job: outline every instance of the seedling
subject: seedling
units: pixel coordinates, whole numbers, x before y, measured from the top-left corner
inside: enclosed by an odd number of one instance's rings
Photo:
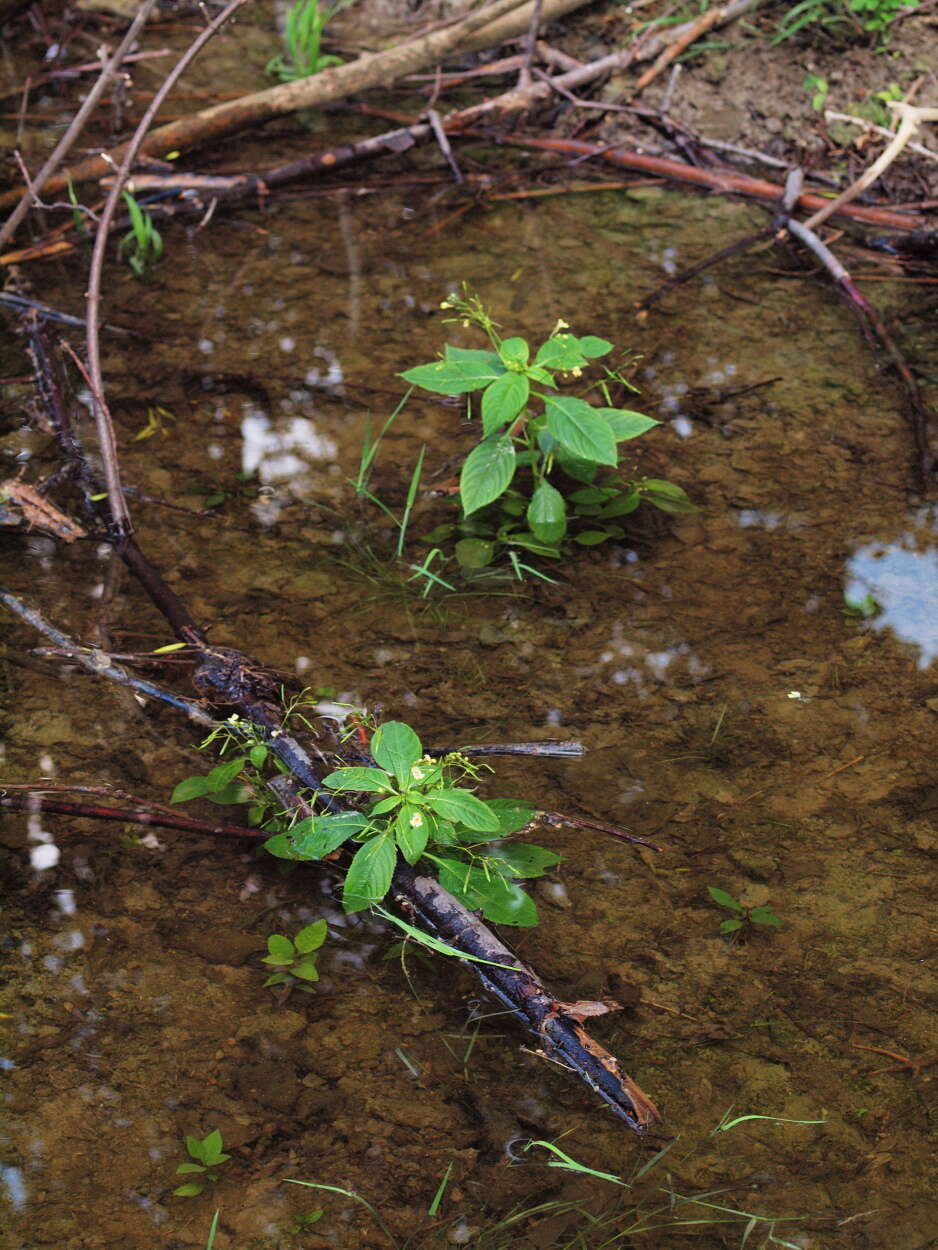
[[[826,79],[813,74],[808,74],[803,81],[802,85],[805,90],[812,93],[811,108],[818,112],[824,108],[829,92],[829,85]]]
[[[318,0],[296,0],[287,13],[283,39],[286,56],[278,55],[267,64],[266,72],[284,82],[293,81],[313,75],[330,66],[342,64],[341,57],[321,53],[321,42],[326,25],[341,9],[347,7],[351,0],[341,0],[337,3],[320,8]]]
[[[711,899],[719,905],[732,911],[737,914],[719,924],[720,932],[729,934],[740,930],[749,925],[778,926],[781,922],[769,906],[761,906],[751,909],[747,908],[727,892],[717,887],[708,886],[707,889]]]
[[[132,229],[121,241],[119,248],[120,254],[124,255],[132,246],[133,250],[127,257],[128,263],[136,276],[141,279],[153,267],[163,254],[164,249],[162,239],[155,227],[151,215],[141,209],[133,195],[127,191],[123,191],[123,197],[129,213]]]
[[[638,412],[611,406],[612,387],[634,389],[619,370],[598,363],[613,350],[613,344],[594,335],[576,336],[562,320],[534,352],[523,337],[501,337],[497,325],[477,297],[465,291],[444,301],[442,307],[464,325],[481,328],[490,342],[487,349],[468,349],[447,344],[442,359],[406,370],[401,376],[413,385],[444,396],[479,396],[468,411],[480,435],[461,468],[458,495],[462,516],[459,524],[438,526],[425,539],[433,545],[453,536],[456,560],[466,570],[483,570],[505,551],[518,578],[529,572],[549,579],[518,559],[518,551],[556,560],[562,556],[568,540],[588,548],[626,535],[619,522],[646,501],[667,512],[684,513],[697,511],[682,488],[666,481],[645,478],[623,484],[600,479],[602,470],[620,466],[620,445],[645,433],[660,423]],[[598,403],[585,399],[591,392]],[[584,375],[595,366],[591,379]]]
[[[318,981],[319,976],[316,964],[318,951],[327,937],[327,923],[323,918],[305,927],[292,939],[280,934],[272,934],[267,939],[268,954],[262,960],[276,969],[264,982],[265,987],[282,985],[298,988],[308,993],[315,993],[314,987],[309,983]]]
[[[209,1181],[216,1181],[219,1177],[211,1169],[230,1159],[230,1155],[222,1151],[222,1133],[217,1128],[201,1140],[187,1135],[184,1140],[191,1162],[180,1163],[176,1170],[177,1175],[199,1174]],[[193,1197],[203,1192],[204,1185],[197,1182],[187,1182],[173,1190],[174,1196]]]
[[[841,610],[844,616],[853,619],[869,620],[881,611],[881,606],[872,593],[868,592],[862,596],[846,592],[844,596],[844,605]]]

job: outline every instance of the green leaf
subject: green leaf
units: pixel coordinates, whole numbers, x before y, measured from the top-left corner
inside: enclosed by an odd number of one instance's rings
[[[179,1186],[172,1191],[174,1196],[192,1197],[197,1196],[203,1192],[204,1186],[192,1182]]]
[[[413,729],[405,723],[393,721],[381,725],[373,735],[370,748],[372,756],[382,769],[395,776],[400,786],[406,786],[411,780],[411,769],[423,755],[423,748],[419,738]]]
[[[203,776],[194,776],[183,780],[174,788],[170,802],[174,804],[205,796],[208,789],[207,779]]]
[[[388,797],[380,800],[372,804],[369,810],[369,816],[372,817],[386,814],[400,806],[402,799],[401,795],[396,793]]]
[[[578,339],[579,348],[583,355],[591,359],[600,357],[613,350],[614,344],[596,336],[588,335]]]
[[[723,889],[716,887],[708,886],[707,891],[711,899],[720,905],[739,912],[744,910],[740,903]]]
[[[291,858],[307,860],[324,858],[350,838],[367,827],[368,819],[357,811],[326,815],[319,815],[294,827],[288,836],[292,846]]]
[[[320,919],[301,929],[294,939],[294,944],[298,952],[305,955],[320,948],[323,944],[327,935],[327,923],[325,919]]]
[[[463,465],[460,480],[460,495],[464,513],[468,515],[497,499],[508,487],[514,475],[516,464],[515,448],[510,437],[505,435],[488,437],[476,446],[468,455]]]
[[[267,852],[278,858],[290,860],[298,858],[292,844],[286,834],[279,833],[266,840],[262,845]]]
[[[363,844],[353,858],[344,883],[343,906],[346,912],[351,913],[365,909],[385,896],[390,886],[396,861],[395,843],[391,835],[386,833],[373,837]]]
[[[500,374],[504,372],[504,366],[498,353],[490,349],[467,349],[448,344],[444,348],[444,360],[464,362],[491,369],[493,373]]]
[[[697,513],[699,509],[689,499],[685,491],[677,485],[661,480],[645,480],[640,486],[642,496],[659,509],[671,513]]]
[[[292,979],[290,974],[286,972],[276,972],[267,977],[263,983],[264,988],[276,985],[291,983]]]
[[[238,756],[217,766],[206,777],[206,794],[216,794],[225,790],[239,775],[247,762],[247,756]]]
[[[720,932],[727,933],[736,931],[742,928],[745,922],[743,920],[734,918],[723,921],[719,926]]]
[[[223,1142],[220,1130],[216,1129],[209,1133],[201,1142],[203,1160],[207,1165],[212,1165],[226,1161],[230,1158],[230,1155],[222,1153],[222,1146]]]
[[[319,974],[313,959],[308,959],[302,961],[291,968],[291,974],[305,981],[314,982],[319,980]]]
[[[445,819],[460,823],[473,830],[493,832],[499,829],[499,820],[496,814],[490,810],[488,805],[468,790],[457,788],[435,790],[424,797],[425,804]]]
[[[196,1163],[186,1162],[177,1166],[176,1171],[177,1175],[204,1173],[206,1169],[203,1165]]]
[[[505,371],[501,363],[496,367],[477,360],[449,359],[411,368],[400,375],[407,381],[435,393],[446,395],[457,395],[480,389],[488,384]]]
[[[780,925],[782,920],[767,906],[761,906],[753,909],[749,914],[749,918],[753,923],[767,925]]]
[[[545,341],[538,350],[534,364],[565,372],[571,372],[575,369],[581,369],[588,363],[577,338],[570,334],[559,334]]]
[[[489,540],[473,538],[465,538],[455,544],[454,551],[457,561],[461,568],[469,570],[478,569],[486,567],[491,563],[496,551],[496,544]]]
[[[430,817],[414,806],[405,803],[395,822],[395,838],[398,846],[406,861],[413,866],[424,852],[431,830]]]
[[[499,357],[506,366],[526,366],[530,355],[530,348],[526,340],[520,337],[511,337],[502,341],[499,348]]]
[[[296,949],[293,942],[283,935],[274,934],[267,937],[268,957],[265,958],[265,962],[272,962],[283,965],[291,963],[295,957]]]
[[[483,431],[485,436],[491,435],[515,419],[524,408],[529,398],[530,388],[529,379],[522,373],[510,372],[500,376],[487,386],[482,396],[481,409]]]
[[[588,483],[593,483],[599,467],[594,462],[569,455],[561,448],[558,453],[557,460],[560,466],[567,475],[577,481]]]
[[[627,492],[619,492],[616,497],[599,510],[598,515],[604,519],[627,515],[636,510],[641,500],[641,492],[637,486],[633,486]]]
[[[268,756],[268,748],[263,744],[259,743],[252,747],[249,752],[249,758],[252,765],[258,769],[263,768]]]
[[[502,836],[506,836],[519,830],[532,821],[538,812],[531,804],[512,798],[496,798],[486,801],[486,806],[496,817],[499,823],[499,831]]]
[[[527,522],[537,538],[549,544],[557,543],[564,535],[567,527],[565,502],[561,493],[546,480],[542,480],[533,493],[527,509]]]
[[[521,843],[510,843],[488,851],[487,854],[497,861],[499,871],[508,876],[522,878],[535,878],[543,875],[547,868],[559,862],[561,858],[557,853],[533,844]]]
[[[187,1151],[191,1157],[204,1162],[203,1155],[203,1145],[201,1141],[193,1136],[186,1135],[184,1140]]]
[[[331,789],[342,791],[386,793],[394,790],[394,788],[386,772],[375,768],[365,767],[347,767],[336,770],[325,777],[322,782]]]
[[[495,923],[528,926],[537,925],[537,911],[533,901],[520,886],[508,881],[494,870],[486,874],[482,869],[469,866],[458,860],[441,859],[437,861],[441,885],[455,895],[458,900],[471,910],[481,909],[485,918]]]
[[[608,421],[616,442],[626,441],[637,437],[661,423],[657,420],[640,413],[628,410],[613,408],[598,408],[593,410],[600,414]]]
[[[587,487],[571,493],[568,497],[570,502],[578,506],[602,505],[613,499],[619,492],[613,487]]]
[[[609,423],[586,401],[572,396],[549,396],[546,401],[547,428],[562,446],[575,457],[603,465],[615,466],[618,460],[616,441]]]
[[[210,802],[217,805],[234,805],[248,802],[251,797],[251,789],[240,781],[232,781],[222,788],[214,792],[206,793],[205,798]]]
[[[574,541],[581,545],[588,546],[593,546],[598,545],[612,538],[620,536],[609,530],[587,530],[577,533],[574,537]]]

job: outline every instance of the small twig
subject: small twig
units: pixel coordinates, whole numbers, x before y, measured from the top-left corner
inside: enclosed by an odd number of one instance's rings
[[[524,89],[530,86],[532,81],[531,72],[538,31],[540,25],[542,12],[542,0],[534,0],[534,5],[530,25],[523,44],[523,58],[518,77],[518,88]]]
[[[840,765],[821,776],[818,780],[823,781],[830,779],[839,774],[851,768],[866,759],[866,754],[861,754],[851,760]]]
[[[672,67],[661,103],[660,107],[661,113],[667,115],[670,111],[676,87],[682,73],[682,67],[679,63]]]
[[[129,535],[133,528],[121,484],[112,420],[105,398],[100,359],[99,332],[100,297],[105,252],[111,223],[122,191],[130,170],[150,126],[163,101],[190,63],[229,18],[247,0],[231,0],[224,9],[209,23],[178,60],[155,95],[128,144],[102,212],[96,233],[90,268],[86,300],[88,321],[86,338],[88,365],[95,417],[106,482],[113,529],[119,538]]]
[[[460,184],[464,182],[463,174],[453,154],[452,149],[442,123],[439,113],[433,108],[428,108],[426,115],[438,144],[452,171],[456,182]]]
[[[5,590],[0,589],[0,603],[66,652],[70,659],[95,675],[128,687],[138,692],[166,703],[180,710],[197,723],[209,727],[215,727],[216,722],[200,704],[175,694],[136,676],[112,661],[108,655],[99,649],[82,646],[50,624],[39,613]]]
[[[120,67],[127,53],[146,22],[157,0],[145,0],[114,54],[102,67],[99,77],[89,92],[68,128],[50,156],[34,178],[26,180],[27,189],[7,220],[0,229],[0,252],[11,238],[31,206],[32,199],[41,191],[46,182],[59,166],[80,135],[88,118],[97,105],[106,88]]]
[[[0,782],[0,809],[24,811],[41,811],[87,819],[117,821],[145,826],[168,828],[198,834],[230,836],[257,841],[268,836],[266,831],[232,824],[207,822],[180,815],[170,815],[146,808],[126,809],[48,799],[41,797],[47,786],[10,786]],[[7,794],[12,789],[29,790],[28,794],[20,795]],[[61,787],[65,789],[81,790],[81,787]]]
[[[804,224],[808,230],[813,230],[830,216],[855,199],[859,193],[874,183],[895,160],[917,131],[922,122],[938,120],[938,108],[919,108],[900,101],[891,101],[888,105],[901,120],[898,130],[883,152],[861,176],[837,198],[815,213]]]
[[[825,119],[829,121],[838,121],[863,127],[869,131],[890,139],[894,137],[895,131],[874,123],[867,119],[831,110],[825,110]],[[933,161],[938,161],[938,153],[920,144],[911,141],[906,145],[910,151]]]
[[[633,99],[637,96],[692,43],[726,18],[727,10],[723,8],[717,8],[707,12],[683,28],[682,33],[662,51],[651,67],[643,73],[629,94],[629,98]]]

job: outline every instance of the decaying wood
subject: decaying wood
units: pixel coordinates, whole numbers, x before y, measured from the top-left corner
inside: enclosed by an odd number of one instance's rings
[[[88,533],[82,526],[53,505],[34,487],[17,476],[0,482],[0,502],[13,505],[21,514],[30,530],[39,530],[70,544]]]

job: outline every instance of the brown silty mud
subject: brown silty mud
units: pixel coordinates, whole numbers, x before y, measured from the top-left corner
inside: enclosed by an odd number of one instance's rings
[[[146,495],[195,508],[222,494],[207,515],[174,513],[131,498],[140,541],[222,645],[242,646],[327,699],[380,707],[436,743],[569,736],[590,748],[582,762],[501,762],[485,790],[616,823],[663,846],[659,854],[553,828],[535,836],[564,862],[534,888],[542,924],[505,936],[564,1000],[616,997],[626,1009],[591,1026],[664,1111],[661,1137],[644,1146],[522,1037],[454,963],[395,946],[399,935],[374,919],[342,915],[336,878],[312,868],[291,873],[230,843],[5,813],[7,1081],[4,1247],[203,1247],[218,1209],[217,1248],[447,1246],[739,1245],[751,1212],[756,1245],[919,1250],[934,1231],[933,892],[938,561],[932,505],[916,496],[902,399],[823,280],[790,253],[766,251],[730,261],[668,298],[640,325],[633,304],[666,277],[765,221],[757,208],[640,187],[535,203],[501,203],[446,227],[449,206],[416,189],[372,198],[341,196],[233,217],[193,236],[167,229],[167,257],[146,286],[109,267],[106,315],[153,337],[138,347],[107,339],[104,360],[127,481]],[[633,446],[625,471],[679,482],[701,508],[693,517],[638,516],[623,542],[573,553],[548,583],[459,584],[461,594],[420,597],[380,515],[352,493],[367,421],[383,422],[404,389],[396,373],[473,334],[440,322],[439,300],[466,280],[508,331],[540,341],[559,317],[638,353],[636,405],[663,423]],[[191,731],[168,711],[29,654],[36,636],[10,618],[3,631],[3,778],[107,782],[165,802],[179,779],[208,768]],[[171,638],[113,555],[87,541],[64,549],[35,532],[0,537],[0,580],[77,637],[118,650],[151,650]],[[398,508],[421,443],[430,483],[449,478],[472,440],[459,408],[414,397],[383,443],[371,489]],[[279,1001],[263,985],[265,936],[296,931],[321,915],[330,922],[317,993]],[[934,400],[929,286],[869,283]],[[220,1129],[231,1157],[199,1198],[173,1197],[185,1136]],[[708,885],[782,921],[726,937]],[[80,313],[79,262],[43,271],[42,299]],[[633,1182],[630,1189],[553,1169],[532,1140],[550,1140],[583,1164]],[[3,476],[47,440],[13,428],[2,438]],[[424,494],[411,533],[437,523],[448,504]],[[134,442],[155,406],[166,409],[165,431]],[[13,344],[2,353],[5,376],[27,372]],[[287,1178],[336,1186],[347,1194],[297,1188]],[[451,1164],[438,1214],[426,1213]],[[369,1200],[386,1232],[348,1191]],[[849,614],[869,595],[872,617]],[[305,1230],[294,1219],[324,1209]]]

